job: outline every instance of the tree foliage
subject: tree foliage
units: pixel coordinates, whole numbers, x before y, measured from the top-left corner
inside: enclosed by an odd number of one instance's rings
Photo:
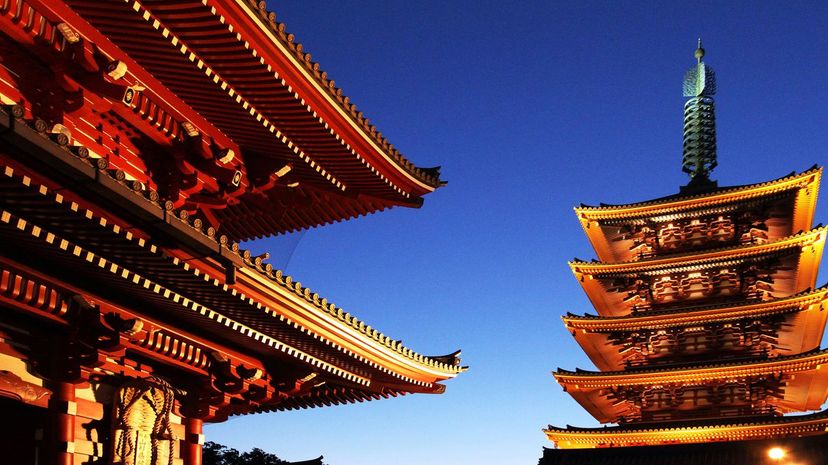
[[[207,442],[203,447],[203,465],[277,465],[288,464],[289,462],[279,459],[276,455],[266,452],[259,448],[255,448],[250,451],[241,453],[235,449],[226,447],[220,444],[213,442]]]

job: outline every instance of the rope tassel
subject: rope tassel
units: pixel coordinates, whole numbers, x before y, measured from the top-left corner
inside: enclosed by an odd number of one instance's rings
[[[118,389],[115,407],[115,434],[113,463],[123,465],[173,465],[173,443],[175,439],[170,420],[174,404],[174,391],[168,382],[158,378],[152,377],[144,379],[136,379],[127,382]]]

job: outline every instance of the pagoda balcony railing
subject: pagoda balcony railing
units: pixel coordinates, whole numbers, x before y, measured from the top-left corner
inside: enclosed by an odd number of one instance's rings
[[[651,229],[646,233],[639,232],[629,250],[634,252],[632,259],[642,260],[655,257],[706,250],[713,248],[728,247],[740,245],[757,245],[767,243],[769,239],[766,226],[736,227],[727,221],[716,220],[709,223],[688,224],[683,227],[664,228],[657,233]]]
[[[682,367],[694,364],[702,363],[710,361],[730,363],[744,361],[758,361],[770,359],[772,354],[764,347],[749,348],[738,352],[725,353],[719,348],[711,347],[710,351],[705,353],[699,353],[685,354],[680,352],[669,355],[659,357],[655,356],[645,356],[648,358],[636,359],[629,359],[624,361],[625,369],[633,371],[642,369],[653,368],[661,368],[661,369]]]
[[[666,303],[653,303],[649,302],[643,303],[638,303],[631,306],[631,314],[634,315],[651,312],[657,312],[677,310],[683,310],[690,311],[696,308],[700,308],[710,306],[712,302],[717,305],[722,304],[735,303],[757,303],[766,300],[762,297],[766,294],[762,291],[751,291],[729,296],[715,296],[704,299],[675,301]]]
[[[644,411],[637,415],[619,418],[618,424],[627,424],[657,422],[666,422],[711,419],[724,419],[738,417],[773,416],[779,416],[780,414],[776,408],[772,406],[753,407],[748,405],[741,406],[710,408],[691,410],[668,409],[655,411]]]

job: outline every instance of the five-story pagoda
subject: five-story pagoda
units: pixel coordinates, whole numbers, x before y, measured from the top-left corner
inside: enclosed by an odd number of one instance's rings
[[[817,272],[828,228],[812,225],[821,167],[760,184],[721,188],[708,176],[717,163],[714,112],[715,74],[702,60],[704,53],[700,42],[695,54],[698,63],[685,75],[683,169],[691,179],[676,195],[629,205],[581,206],[575,210],[598,256],[598,261],[573,261],[569,265],[599,315],[566,315],[563,322],[600,371],[559,370],[553,374],[560,385],[601,423],[618,425],[598,428],[550,427],[544,431],[558,449],[545,449],[540,464],[609,464],[690,463],[757,464],[787,454],[816,464],[828,452],[823,435],[828,427],[827,412],[788,416],[784,414],[819,410],[828,396],[827,351],[819,349],[828,313],[828,287],[816,287]]]

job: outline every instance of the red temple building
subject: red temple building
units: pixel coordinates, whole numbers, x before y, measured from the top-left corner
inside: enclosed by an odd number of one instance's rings
[[[424,196],[442,185],[437,168],[419,168],[404,158],[358,110],[260,0],[0,0],[0,347],[0,410],[3,414],[2,464],[47,464],[200,465],[203,423],[225,421],[229,416],[353,403],[408,394],[444,392],[443,382],[463,371],[458,354],[424,357],[348,313],[239,246],[240,242],[342,221],[397,206],[419,207]]]
[[[828,351],[819,349],[828,315],[828,287],[817,287],[817,272],[828,232],[826,227],[812,225],[822,169],[817,167],[765,183],[722,188],[708,177],[716,162],[714,107],[715,79],[712,69],[703,62],[704,51],[699,43],[696,66],[685,76],[684,170],[692,180],[676,195],[628,205],[581,206],[575,211],[599,259],[591,261],[572,261],[570,266],[598,315],[566,315],[563,322],[599,371],[560,369],[553,374],[563,389],[604,426],[596,428],[550,427],[544,431],[557,448],[544,449],[541,465],[749,464],[784,463],[814,465],[828,463],[828,411],[820,411],[828,396]]]

